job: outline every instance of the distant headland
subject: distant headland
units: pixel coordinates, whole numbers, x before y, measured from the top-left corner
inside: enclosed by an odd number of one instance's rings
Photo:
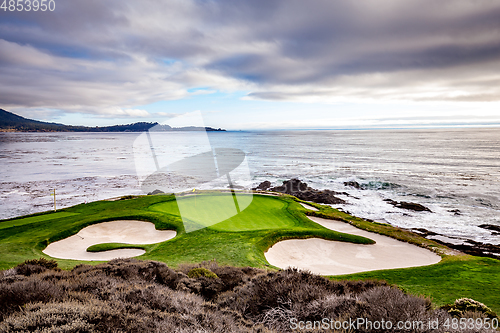
[[[139,122],[131,124],[107,126],[103,127],[74,126],[55,123],[44,122],[25,118],[2,109],[0,109],[0,132],[141,132],[146,131],[154,127],[154,131],[199,131],[203,130],[210,131],[225,131],[225,129],[208,127],[197,127],[193,126],[185,127],[172,127],[168,125],[161,125],[156,122]]]

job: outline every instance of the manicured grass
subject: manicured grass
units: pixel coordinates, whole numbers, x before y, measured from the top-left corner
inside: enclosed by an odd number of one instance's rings
[[[387,270],[361,273],[349,275],[332,277],[334,279],[345,279],[358,280],[375,279],[384,280],[391,284],[395,284],[407,292],[417,295],[425,295],[431,297],[435,305],[442,305],[454,302],[458,298],[467,297],[481,302],[487,305],[498,314],[500,314],[500,260],[469,256],[447,256],[439,263],[434,265],[404,269]]]
[[[307,238],[316,237],[333,240],[349,241],[359,243],[371,243],[372,241],[365,238],[335,232],[322,227],[308,219],[304,213],[305,209],[290,198],[278,198],[267,196],[254,195],[252,203],[239,214],[218,223],[222,216],[228,216],[229,202],[234,209],[233,199],[230,194],[218,194],[187,196],[181,199],[186,207],[192,207],[192,211],[183,210],[183,217],[198,224],[203,224],[208,227],[181,234],[167,242],[160,244],[141,258],[163,261],[174,266],[186,262],[198,262],[216,259],[219,264],[241,266],[255,266],[260,267],[269,266],[263,254],[269,247],[280,240],[292,238]],[[180,216],[176,201],[167,201],[150,206],[151,210],[174,216]],[[202,218],[207,210],[212,216],[203,222]]]
[[[172,229],[177,231],[177,236],[173,239],[163,243],[139,246],[148,252],[139,259],[150,259],[162,261],[174,267],[182,263],[195,262],[216,259],[219,263],[237,266],[249,266],[264,267],[268,265],[263,253],[270,246],[281,239],[318,237],[326,239],[364,243],[369,243],[373,241],[362,237],[338,233],[324,228],[311,221],[305,216],[303,208],[291,198],[279,198],[255,195],[252,204],[237,217],[191,232],[185,232],[185,225],[181,219],[174,195],[160,195],[158,196],[145,196],[134,199],[114,201],[102,201],[80,205],[65,209],[60,212],[25,217],[2,222],[10,224],[0,232],[0,269],[10,268],[26,260],[41,257],[50,258],[41,252],[49,243],[68,237],[89,225],[107,221],[126,219],[150,221],[154,223],[157,229]],[[221,200],[232,199],[230,195],[214,192],[180,198],[188,203],[196,199],[196,208],[204,207],[215,215],[221,213],[217,206]],[[56,259],[61,267],[68,268],[80,263],[89,263],[82,261]],[[123,248],[121,244],[101,244],[97,250]]]
[[[86,226],[96,223],[121,219],[129,219],[149,221],[155,223],[157,229],[166,229],[183,230],[182,221],[174,216],[165,216],[151,212],[146,208],[153,203],[168,200],[174,200],[174,196],[164,196],[162,197],[149,197],[132,200],[110,201],[102,201],[79,205],[64,209],[57,213],[51,212],[12,219],[4,221],[0,221],[0,225],[4,225],[0,233],[0,269],[6,269],[14,266],[28,259],[33,259],[41,257],[50,258],[41,252],[49,243],[68,237],[76,233]],[[83,261],[63,260],[56,259],[62,268],[69,268]]]
[[[78,213],[60,212],[55,212],[51,214],[46,214],[33,216],[25,218],[16,219],[3,221],[0,222],[0,229],[10,228],[11,227],[20,226],[33,223],[38,223],[44,221],[51,220],[59,218],[72,216]]]
[[[410,232],[384,224],[368,222],[325,206],[309,203],[320,210],[316,212],[305,209],[289,196],[274,197],[254,195],[252,203],[238,215],[224,219],[235,206],[230,205],[233,199],[228,193],[211,192],[181,198],[181,207],[186,225],[181,218],[174,195],[145,196],[127,200],[97,202],[75,206],[55,213],[44,213],[0,222],[0,269],[10,268],[26,260],[42,257],[49,258],[41,252],[47,244],[67,237],[94,223],[123,219],[140,220],[153,222],[157,229],[172,229],[177,231],[177,237],[163,243],[132,246],[128,244],[101,244],[90,247],[93,252],[128,247],[144,248],[147,253],[137,258],[162,261],[174,268],[183,263],[196,263],[214,259],[221,265],[269,267],[263,253],[275,243],[283,239],[320,237],[324,239],[368,243],[373,242],[366,238],[331,231],[309,220],[305,214],[341,220],[366,230],[383,234],[434,250],[442,255],[443,259],[440,263],[431,266],[360,273],[336,278],[357,279],[382,279],[397,285],[411,293],[430,296],[438,306],[462,297],[469,297],[484,303],[500,314],[500,261],[494,259],[448,255],[450,249]],[[56,259],[62,268],[70,268],[81,263],[93,264],[98,263]]]
[[[293,227],[299,223],[295,220],[285,208],[286,204],[283,200],[277,198],[266,196],[254,196],[252,203],[244,210],[237,214],[231,193],[223,193],[218,195],[199,195],[183,197],[179,200],[156,204],[150,207],[152,211],[157,211],[175,215],[179,215],[179,210],[178,205],[182,205],[182,215],[184,220],[189,220],[195,223],[214,230],[235,232],[246,231],[272,229],[279,229]]]

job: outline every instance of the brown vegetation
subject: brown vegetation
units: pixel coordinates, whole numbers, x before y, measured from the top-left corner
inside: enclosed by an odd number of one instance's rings
[[[441,323],[450,316],[446,310],[433,309],[428,299],[411,296],[382,282],[366,281],[332,281],[310,273],[291,269],[273,272],[252,268],[221,267],[214,262],[181,266],[176,272],[160,262],[127,260],[114,260],[97,266],[80,265],[69,271],[58,270],[52,261],[43,260],[27,262],[17,267],[0,273],[0,332],[275,332],[290,332],[290,319],[295,318],[302,321],[319,321],[325,318],[340,320],[350,318],[366,318],[373,321],[384,319],[395,322],[401,320],[422,320],[426,322],[431,318],[439,318]]]

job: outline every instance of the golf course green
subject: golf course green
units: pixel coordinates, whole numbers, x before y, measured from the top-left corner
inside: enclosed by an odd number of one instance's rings
[[[172,195],[125,197],[120,200],[96,202],[74,206],[55,212],[48,212],[0,221],[0,269],[8,269],[28,260],[42,257],[53,259],[42,252],[48,244],[71,236],[87,226],[102,222],[121,220],[136,220],[153,222],[157,230],[175,230],[178,234],[172,239],[160,243],[144,245],[116,244],[96,244],[89,250],[98,251],[125,248],[143,248],[146,252],[137,259],[161,261],[174,268],[184,263],[196,263],[215,259],[219,265],[248,266],[272,269],[264,255],[265,251],[281,240],[297,238],[318,238],[364,244],[374,243],[370,239],[329,230],[310,220],[306,215],[341,220],[366,230],[386,235],[434,250],[444,258],[440,263],[429,266],[368,272],[333,278],[364,279],[383,279],[390,283],[396,284],[408,292],[432,297],[435,304],[442,305],[462,297],[468,297],[484,303],[495,311],[500,313],[500,260],[453,254],[443,246],[414,234],[388,225],[368,222],[323,205],[312,204],[318,211],[309,210],[300,205],[295,197],[287,196],[253,195],[252,203],[238,214],[232,215],[235,210],[231,193],[213,192],[204,192],[177,198]],[[56,259],[60,267],[67,269],[88,261]]]
[[[178,203],[182,203],[183,207],[188,207],[188,209],[183,211],[182,217],[185,222],[191,222],[215,230],[233,232],[273,229],[280,229],[300,227],[300,220],[296,218],[287,211],[288,203],[282,200],[267,196],[254,196],[252,204],[244,210],[237,214],[231,193],[222,193],[217,195],[204,195],[188,196],[180,198],[176,201],[169,201],[153,205],[149,208],[153,211],[179,216]]]
[[[78,205],[55,212],[47,212],[24,217],[0,221],[0,269],[8,269],[30,258],[47,257],[42,251],[48,244],[71,236],[87,226],[103,222],[118,220],[139,220],[152,222],[158,230],[174,230],[178,233],[175,238],[162,243],[131,246],[143,248],[147,252],[139,259],[149,259],[162,261],[174,267],[182,263],[195,262],[216,259],[220,264],[262,267],[269,266],[263,254],[272,244],[284,239],[316,237],[326,239],[368,244],[373,242],[363,237],[345,234],[329,230],[309,220],[305,214],[306,209],[289,197],[274,197],[254,194],[252,203],[240,213],[228,219],[220,221],[228,212],[225,203],[234,201],[230,193],[212,192],[182,197],[177,200],[193,206],[192,211],[185,211],[182,219],[175,196],[171,195],[144,196],[131,199],[126,197],[122,200],[96,202]],[[131,248],[129,244],[115,244],[92,245],[91,251],[101,251],[122,248]],[[83,261],[56,259],[61,267],[69,268]],[[186,232],[185,224],[192,223],[207,226],[191,232]]]

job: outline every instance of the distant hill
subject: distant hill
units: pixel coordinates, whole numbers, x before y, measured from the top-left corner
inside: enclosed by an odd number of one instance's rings
[[[0,109],[0,132],[141,132],[146,131],[155,126],[155,131],[198,131],[202,130],[211,131],[226,131],[223,129],[216,129],[209,127],[188,127],[174,128],[168,125],[160,125],[156,122],[140,122],[124,125],[118,125],[101,127],[73,126],[56,123],[43,122],[22,117],[2,109]]]

